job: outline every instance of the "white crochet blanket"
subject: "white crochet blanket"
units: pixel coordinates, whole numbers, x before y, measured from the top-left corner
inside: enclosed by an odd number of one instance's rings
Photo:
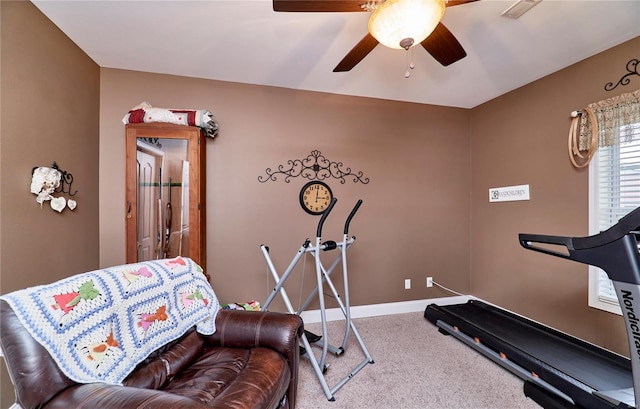
[[[0,297],[7,301],[28,331],[51,355],[66,376],[79,383],[102,382],[119,385],[134,368],[152,352],[169,342],[178,338],[195,325],[198,332],[207,335],[215,333],[215,317],[219,308],[219,303],[201,268],[189,258],[174,258],[119,266],[76,275],[51,284],[23,289]]]

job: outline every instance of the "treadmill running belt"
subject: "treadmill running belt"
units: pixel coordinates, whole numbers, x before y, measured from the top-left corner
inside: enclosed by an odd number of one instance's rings
[[[537,323],[477,301],[473,301],[465,304],[445,306],[437,306],[438,309],[510,345],[514,348],[579,381],[598,391],[633,388],[633,380],[630,362],[625,358]],[[463,325],[450,322],[443,318],[428,317],[434,324],[440,319],[450,325]],[[478,336],[483,344],[490,341],[482,339],[482,332],[467,334],[473,337]],[[424,316],[428,315],[429,306]]]

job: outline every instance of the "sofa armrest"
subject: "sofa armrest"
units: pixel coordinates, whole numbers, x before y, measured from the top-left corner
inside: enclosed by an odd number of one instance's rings
[[[281,313],[261,311],[220,310],[216,317],[216,331],[213,335],[204,337],[207,343],[226,347],[239,348],[249,348],[259,346],[272,348],[276,350],[288,359],[293,349],[297,354],[298,339],[303,330],[303,324],[301,318],[297,315]]]
[[[204,409],[208,407],[205,403],[180,395],[157,390],[105,384],[101,383],[93,383],[89,384],[76,384],[57,395],[44,406],[45,409],[64,409],[84,407],[88,408],[139,409],[145,408],[162,409]]]
[[[295,407],[298,378],[299,354],[299,338],[303,332],[303,322],[299,315],[262,311],[220,310],[216,317],[216,332],[212,335],[204,337],[206,343],[225,347],[238,348],[265,347],[273,349],[280,353],[288,362],[291,374],[291,379],[288,391],[289,407]]]

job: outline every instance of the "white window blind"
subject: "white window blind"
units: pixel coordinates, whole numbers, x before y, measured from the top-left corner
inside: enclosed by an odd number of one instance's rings
[[[597,202],[591,206],[591,235],[607,229],[616,223],[621,218],[636,208],[640,205],[640,123],[624,125],[620,127],[620,140],[625,141],[617,145],[599,147],[591,167],[591,200]],[[591,288],[595,288],[595,294],[591,294],[590,305],[618,313],[618,301],[612,283],[603,270],[593,266],[590,280],[596,279]]]

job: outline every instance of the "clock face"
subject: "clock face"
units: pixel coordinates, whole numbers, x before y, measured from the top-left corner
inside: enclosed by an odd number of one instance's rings
[[[314,215],[322,214],[324,210],[328,207],[333,197],[331,190],[326,183],[318,181],[312,181],[304,185],[300,193],[300,203],[303,209],[308,213]]]

